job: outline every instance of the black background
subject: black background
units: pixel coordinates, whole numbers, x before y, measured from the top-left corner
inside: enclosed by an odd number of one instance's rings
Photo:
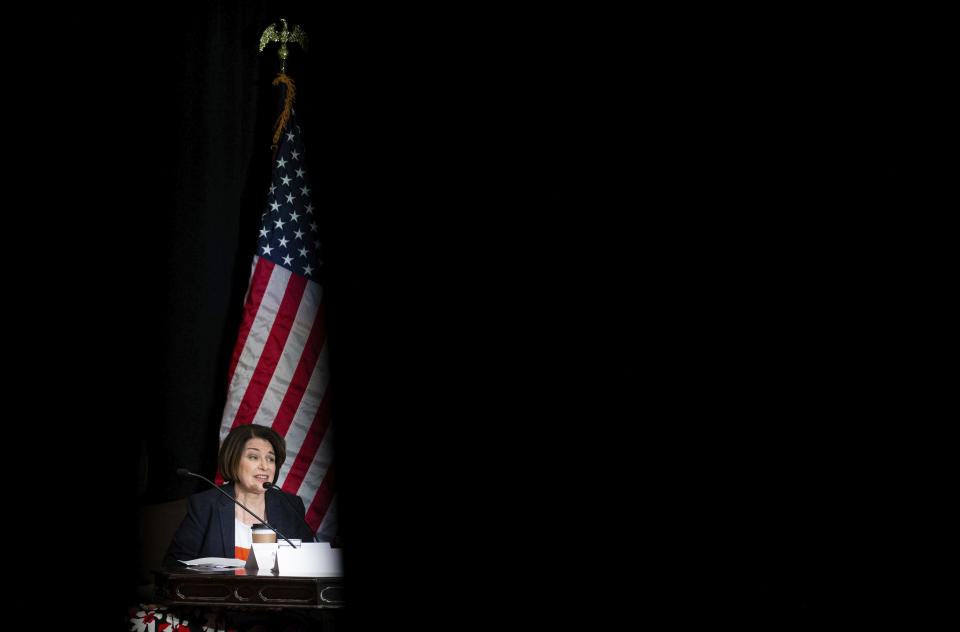
[[[259,2],[168,3],[130,15],[70,8],[58,14],[42,47],[29,36],[11,52],[8,233],[10,357],[22,364],[8,398],[23,493],[16,514],[37,537],[63,551],[96,543],[86,565],[118,598],[101,604],[104,617],[130,604],[135,557],[105,553],[131,550],[138,505],[181,497],[195,489],[170,475],[181,465],[212,476],[225,377],[269,172],[269,133],[276,114],[275,53],[255,51],[261,31],[281,17],[306,27],[312,46],[289,60],[325,246],[325,284],[342,521],[356,622],[412,617],[408,591],[422,591],[430,603],[422,627],[456,627],[501,621],[516,603],[526,604],[520,620],[602,625],[616,610],[641,620],[653,611],[783,627],[831,619],[838,605],[876,606],[847,580],[860,570],[861,515],[886,477],[881,449],[898,431],[864,410],[895,411],[898,396],[866,377],[889,359],[875,346],[880,289],[898,268],[880,231],[899,224],[895,204],[915,191],[918,128],[904,124],[916,78],[909,29],[891,14],[868,23],[809,15],[619,15],[503,10],[416,13]]]

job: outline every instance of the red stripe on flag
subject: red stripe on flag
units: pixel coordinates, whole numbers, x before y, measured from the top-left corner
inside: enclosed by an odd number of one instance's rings
[[[329,409],[327,393],[325,393],[319,407],[289,472],[288,473],[282,486],[283,490],[292,493],[297,493],[309,469],[320,446],[329,422]]]
[[[275,264],[261,256],[257,263],[249,285],[248,295],[246,300],[240,329],[229,368],[227,380],[228,385],[232,382],[235,369],[241,355],[267,286]]]
[[[309,383],[325,338],[325,331],[322,305],[318,311],[298,364],[272,425],[273,429],[285,436]]]
[[[321,484],[305,515],[306,520],[315,533],[318,530],[327,511],[332,501],[335,489],[334,480],[334,468],[332,463],[328,468]]]
[[[291,275],[268,338],[237,411],[232,427],[252,422],[258,410],[279,361],[296,316],[307,282],[305,278],[298,275]]]

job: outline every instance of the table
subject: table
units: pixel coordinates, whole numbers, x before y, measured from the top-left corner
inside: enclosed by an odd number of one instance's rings
[[[195,571],[183,569],[154,571],[156,597],[159,603],[169,606],[187,605],[196,606],[229,606],[247,609],[274,608],[301,608],[318,610],[339,609],[345,606],[342,577],[282,576],[271,570],[252,570],[238,569],[211,571]]]
[[[242,569],[194,571],[185,569],[154,571],[156,607],[148,612],[139,612],[131,621],[137,629],[146,628],[146,624],[155,619],[155,627],[163,623],[176,625],[186,620],[206,622],[204,629],[222,631],[235,631],[274,629],[334,632],[343,625],[345,605],[342,577],[282,576],[271,570],[248,570]]]

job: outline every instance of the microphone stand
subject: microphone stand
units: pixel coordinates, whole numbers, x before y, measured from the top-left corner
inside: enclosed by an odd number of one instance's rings
[[[184,477],[190,476],[198,478],[206,482],[216,489],[251,515],[274,532],[294,548],[298,548],[285,536],[276,529],[237,500],[211,481],[200,475],[189,471],[184,468],[178,468],[177,474]]]
[[[270,482],[265,482],[261,485],[266,489],[274,489],[281,493],[279,495],[287,505],[290,508],[299,516],[299,511],[297,511],[293,504],[285,495],[280,487],[274,483]],[[318,541],[312,527],[306,521],[304,517],[300,517],[310,532],[314,542]]]

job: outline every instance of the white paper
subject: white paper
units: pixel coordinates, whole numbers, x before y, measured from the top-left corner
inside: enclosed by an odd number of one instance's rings
[[[201,566],[211,568],[242,568],[245,564],[244,560],[233,558],[223,558],[209,557],[205,558],[200,558],[187,561],[179,560],[188,566]]]
[[[287,546],[280,546],[277,551],[276,558],[279,574],[285,576],[310,576],[314,577],[333,576],[342,576],[342,549],[333,549],[327,541],[322,543],[304,543],[298,548]]]

